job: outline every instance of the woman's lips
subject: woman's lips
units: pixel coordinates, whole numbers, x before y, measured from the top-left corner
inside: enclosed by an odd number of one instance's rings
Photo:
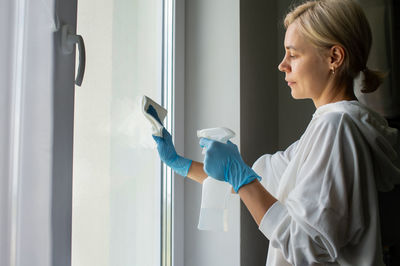
[[[288,86],[290,86],[294,84],[295,82],[287,80],[287,79],[284,80],[287,82]]]

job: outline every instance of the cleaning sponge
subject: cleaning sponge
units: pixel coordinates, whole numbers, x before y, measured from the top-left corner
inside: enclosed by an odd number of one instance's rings
[[[143,95],[141,100],[142,108],[142,112],[145,117],[151,123],[152,129],[152,135],[160,137],[163,137],[163,131],[164,125],[163,127],[162,122],[165,118],[167,114],[167,110],[158,104],[150,98],[144,95]],[[159,121],[153,117],[153,116],[148,113],[150,107],[150,109],[154,108],[155,109],[150,111],[156,111],[158,116],[161,120]]]

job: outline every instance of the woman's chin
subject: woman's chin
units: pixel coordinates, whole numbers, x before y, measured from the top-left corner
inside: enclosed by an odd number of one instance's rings
[[[310,97],[306,97],[304,94],[298,93],[300,92],[293,89],[291,89],[291,94],[292,98],[298,100],[302,99],[306,99]]]
[[[291,93],[291,95],[293,99],[302,99],[302,97],[299,97],[298,93],[297,95],[296,93],[292,88]]]

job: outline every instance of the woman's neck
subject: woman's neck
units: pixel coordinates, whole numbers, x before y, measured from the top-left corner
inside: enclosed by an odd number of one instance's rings
[[[354,93],[353,87],[347,87],[343,86],[342,88],[336,89],[330,89],[325,91],[329,92],[322,95],[317,99],[313,99],[314,104],[316,108],[326,104],[342,101],[346,101],[357,100],[357,99]]]

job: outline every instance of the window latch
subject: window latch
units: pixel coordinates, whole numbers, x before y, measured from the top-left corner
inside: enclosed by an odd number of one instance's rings
[[[85,70],[86,60],[86,55],[84,42],[82,36],[77,34],[73,33],[72,28],[71,26],[67,24],[68,25],[63,25],[61,29],[61,45],[63,54],[70,54],[74,51],[74,47],[76,43],[77,44],[79,52],[79,62],[77,74],[75,81],[76,86],[81,86],[82,83]]]

